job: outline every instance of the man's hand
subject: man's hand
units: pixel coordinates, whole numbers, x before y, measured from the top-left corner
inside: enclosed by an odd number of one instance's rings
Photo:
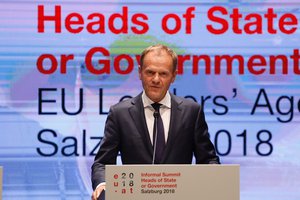
[[[94,190],[94,192],[92,194],[92,200],[97,200],[100,195],[101,194],[103,190],[105,190],[106,185],[104,184],[99,186]]]

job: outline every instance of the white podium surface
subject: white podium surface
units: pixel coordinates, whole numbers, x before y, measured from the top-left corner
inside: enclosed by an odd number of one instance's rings
[[[114,200],[118,199],[125,200],[147,200],[151,199],[158,200],[239,200],[240,196],[240,186],[239,165],[119,165],[106,165],[106,200]]]

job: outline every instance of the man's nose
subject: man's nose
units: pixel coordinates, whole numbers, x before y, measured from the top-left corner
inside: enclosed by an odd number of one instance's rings
[[[155,73],[155,74],[152,80],[154,83],[159,83],[160,81],[159,73]]]

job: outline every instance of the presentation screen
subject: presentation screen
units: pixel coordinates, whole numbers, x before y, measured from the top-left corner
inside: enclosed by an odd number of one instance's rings
[[[223,164],[240,164],[240,200],[299,200],[300,170],[300,141],[299,126],[300,99],[299,30],[300,2],[296,0],[283,1],[263,0],[248,1],[230,0],[198,1],[193,0],[151,1],[128,0],[124,1],[66,0],[62,1],[2,0],[0,5],[0,164],[3,168],[3,199],[89,199],[92,192],[90,177],[92,164],[103,135],[105,123],[110,106],[140,94],[143,90],[138,74],[140,55],[143,49],[153,44],[164,44],[175,50],[178,55],[177,77],[170,89],[170,93],[195,101],[203,106],[211,140]],[[121,164],[119,156],[117,164]]]

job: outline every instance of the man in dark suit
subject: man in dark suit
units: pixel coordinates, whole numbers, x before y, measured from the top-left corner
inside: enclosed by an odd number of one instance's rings
[[[111,107],[106,122],[103,140],[92,167],[92,181],[94,191],[91,198],[96,200],[105,188],[105,164],[116,164],[116,157],[120,151],[122,164],[191,164],[194,155],[197,164],[219,164],[219,157],[216,155],[214,147],[209,139],[208,128],[205,119],[203,109],[200,105],[193,101],[178,97],[169,93],[169,88],[176,78],[177,56],[173,50],[163,45],[155,45],[147,48],[142,52],[139,69],[139,77],[142,82],[143,88],[143,92],[134,98],[119,103]]]

